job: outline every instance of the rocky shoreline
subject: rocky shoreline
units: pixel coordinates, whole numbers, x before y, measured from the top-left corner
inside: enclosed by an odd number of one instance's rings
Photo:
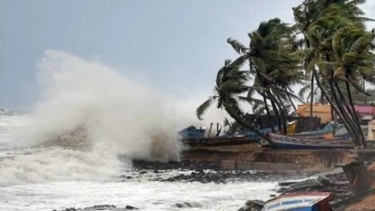
[[[167,163],[154,162],[140,161],[133,161],[133,165],[134,169],[121,175],[120,178],[124,181],[138,179],[138,180],[145,179],[152,181],[167,182],[192,182],[209,183],[211,182],[224,184],[234,182],[243,182],[266,181],[281,181],[295,179],[302,179],[315,174],[312,172],[307,173],[302,171],[272,171],[234,170],[226,171],[220,170],[220,162],[194,161],[171,162]],[[170,170],[177,170],[175,174],[171,174]]]
[[[206,161],[195,161],[185,160],[178,162],[174,161],[166,162],[153,162],[141,160],[133,160],[132,163],[133,168],[137,170],[190,170],[202,170],[206,169],[215,170],[220,170],[220,162]]]
[[[225,171],[220,170],[220,162],[193,161],[171,162],[167,163],[140,161],[136,159],[133,163],[133,169],[125,172],[120,176],[120,180],[124,182],[137,180],[140,181],[144,180],[160,182],[182,182],[219,183],[224,184],[238,182],[264,182],[269,181],[278,182],[278,186],[275,192],[281,194],[292,192],[323,191],[333,192],[336,196],[335,200],[331,202],[334,208],[342,206],[342,202],[354,196],[355,194],[342,169],[338,168],[333,171],[317,174],[317,172],[311,172],[307,173],[302,171],[241,171],[239,170]],[[60,211],[76,211],[80,210],[85,211],[110,210],[116,211],[135,210],[140,209],[134,206],[118,207],[111,205],[97,205],[97,206],[82,208],[68,208]],[[175,205],[176,208],[192,208],[201,206],[198,204],[192,204],[187,202],[183,202]],[[250,200],[238,211],[246,211],[251,210],[249,205]],[[265,203],[261,201],[256,202],[260,204]],[[270,196],[275,198],[275,195]],[[254,203],[254,200],[250,201]]]
[[[60,211],[104,211],[102,210],[111,211],[123,211],[134,210],[138,210],[140,209],[129,205],[128,205],[123,208],[119,208],[114,205],[94,205],[96,206],[81,208],[77,208],[71,207],[73,208],[67,208]],[[52,211],[56,211],[58,210],[54,210]]]
[[[121,208],[114,205],[94,205],[94,206],[82,208],[77,208],[73,207],[69,208],[66,208],[60,211],[120,211],[137,210],[141,210],[138,208],[133,206],[127,205],[125,207],[121,207]],[[177,208],[197,208],[201,207],[201,205],[197,203],[182,202],[180,203],[176,203],[174,206]],[[51,210],[54,211],[58,211],[56,210]]]

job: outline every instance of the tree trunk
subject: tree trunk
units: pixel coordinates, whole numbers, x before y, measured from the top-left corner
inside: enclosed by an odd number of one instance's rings
[[[365,80],[363,78],[362,83],[362,89],[365,90],[366,90],[365,84]],[[365,95],[365,105],[368,105],[367,100],[367,95]]]
[[[331,109],[331,121],[332,121],[336,120],[334,110],[332,105],[330,111]],[[329,85],[331,90],[331,94],[334,92],[333,87],[333,81],[331,80],[329,80]],[[330,98],[332,102],[334,100],[332,96],[334,95],[331,95]]]
[[[296,110],[297,112],[297,109],[294,103],[293,102],[291,97],[288,91],[287,92],[287,88],[284,88],[290,102],[295,112]]]
[[[310,99],[311,97],[310,102],[310,116],[313,117],[313,105],[314,89],[314,78],[312,74],[311,79],[311,92],[310,96],[311,94]]]
[[[358,116],[356,114],[354,104],[352,98],[349,82],[348,84],[348,81],[346,81],[346,89],[348,96],[350,105],[352,110],[354,114],[354,117],[357,123],[359,131],[359,135],[360,133],[363,148],[366,148],[366,141],[364,137]]]
[[[346,111],[345,112],[346,105],[345,101],[340,101],[336,93],[335,88],[336,87],[338,92],[340,95],[341,98],[342,94],[340,88],[339,88],[337,83],[333,77],[333,70],[330,70],[330,84],[332,96],[338,108],[338,111],[336,111],[336,114],[341,114],[340,118],[341,118],[345,119],[347,126],[347,127],[351,129],[347,131],[350,133],[351,133],[351,137],[355,139],[357,144],[357,141],[360,141],[360,138],[358,133],[356,129],[355,123],[349,114],[350,110]]]
[[[260,137],[261,137],[265,140],[273,147],[277,149],[279,149],[278,145],[274,142],[270,138],[265,136],[265,135],[261,133],[251,125],[249,124],[240,117],[241,113],[240,115],[235,112],[226,105],[224,104],[225,109],[231,117],[237,121],[237,123],[241,124],[245,127],[249,129],[249,130],[253,132]]]
[[[349,126],[350,125],[346,123],[346,121],[341,115],[338,111],[339,110],[333,102],[323,87],[322,87],[318,78],[318,75],[315,70],[313,70],[313,74],[317,82],[317,85],[321,91],[323,95],[331,105],[331,108],[335,110],[340,117],[344,122],[344,125],[346,129],[347,129],[350,134],[353,134],[353,132]],[[354,139],[354,141],[356,145],[358,144]]]
[[[279,113],[283,126],[282,131],[281,129],[282,133],[282,134],[287,135],[287,121],[285,115],[284,108],[283,110],[284,105],[283,107],[281,100],[278,96],[275,97],[270,91],[270,95],[272,96],[279,111]]]
[[[355,126],[353,129],[358,133],[363,137],[363,134],[361,135],[361,130],[359,121],[355,112],[354,105],[352,108],[346,101],[346,99],[343,94],[337,81],[335,80],[334,79],[335,86],[338,91],[340,97],[342,102],[339,103],[342,105],[344,105],[349,114],[348,117],[349,119],[350,117],[353,122],[354,127]],[[348,92],[348,87],[346,87],[347,91]],[[350,93],[347,93],[349,98],[349,95]],[[349,92],[350,92],[350,88],[349,87]],[[359,132],[358,130],[359,128]]]
[[[353,132],[355,132],[357,136],[360,143],[364,142],[364,137],[362,131],[360,127],[359,120],[357,120],[357,116],[355,112],[354,105],[353,107],[349,106],[339,86],[338,82],[334,79],[333,79],[335,86],[341,99],[340,105],[343,105],[345,109],[346,107],[347,112],[343,111],[345,112],[344,115],[347,115],[347,118],[349,121],[351,123]],[[349,91],[350,93],[350,88]],[[349,95],[348,96],[349,98]]]
[[[270,92],[269,91],[265,91],[267,94],[268,98],[269,98],[275,114],[277,116],[278,122],[278,127],[280,128],[278,128],[281,132],[281,122],[280,117],[274,102],[270,95]],[[255,67],[257,77],[258,77],[260,82],[262,86],[262,88],[265,88],[266,87],[262,77],[258,69],[256,68]]]
[[[349,111],[350,113],[350,108],[348,112],[347,112],[343,109],[346,104],[342,94],[341,90],[336,81],[334,78],[334,72],[332,68],[329,68],[329,84],[331,89],[332,89],[331,93],[334,100],[335,101],[341,115],[346,121],[347,125],[345,125],[348,130],[349,133],[351,133],[351,137],[355,139],[355,143],[358,144],[361,139],[356,129],[357,129],[355,122],[348,114]],[[334,88],[333,84],[334,82],[338,92],[342,98],[343,102],[341,104],[340,102]],[[326,55],[326,59],[329,63],[331,60],[328,54]]]
[[[270,111],[268,106],[267,99],[264,91],[262,95],[263,96],[263,100],[264,102],[267,115],[270,116]]]
[[[271,94],[267,91],[268,98],[270,99],[271,104],[273,108],[274,114],[277,118],[278,122],[278,130],[281,131],[282,131],[282,127],[281,120],[277,107],[273,98],[272,97],[274,96],[270,96],[273,94]]]
[[[266,95],[264,91],[263,92],[262,97],[263,95],[263,100],[264,102],[267,115],[269,118],[271,117],[270,112],[267,101]],[[274,126],[272,124],[271,130],[274,134],[275,131]]]

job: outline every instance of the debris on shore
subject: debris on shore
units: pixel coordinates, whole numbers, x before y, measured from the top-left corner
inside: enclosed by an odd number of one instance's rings
[[[368,162],[356,161],[341,166],[342,168],[338,168],[332,171],[319,174],[302,181],[286,181],[278,183],[279,187],[277,191],[281,196],[287,194],[294,193],[307,194],[313,192],[326,192],[334,194],[335,198],[330,203],[334,210],[347,210],[349,211],[354,210],[358,211],[375,210],[375,162],[371,161]],[[241,208],[237,211],[261,210],[266,202],[255,200],[250,200]],[[370,163],[371,165],[366,165],[366,163]]]

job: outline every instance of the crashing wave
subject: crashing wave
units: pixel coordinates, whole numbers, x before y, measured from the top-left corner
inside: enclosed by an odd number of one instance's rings
[[[54,138],[45,141],[38,145],[36,146],[43,147],[57,146],[62,147],[68,149],[80,150],[85,151],[92,149],[92,145],[88,139],[88,135],[87,130],[84,126],[82,126],[68,133],[65,133]]]

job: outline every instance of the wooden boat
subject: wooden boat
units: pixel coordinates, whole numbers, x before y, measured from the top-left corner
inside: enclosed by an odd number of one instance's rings
[[[194,138],[203,137],[206,131],[206,130],[202,128],[198,129],[197,128],[193,126],[190,126],[178,132],[178,134],[182,136],[183,139],[187,139]]]
[[[262,210],[263,211],[330,211],[332,210],[331,206],[329,202],[333,200],[335,196],[330,192],[302,192],[298,193],[288,193],[275,198],[270,200],[266,202]]]
[[[256,141],[260,141],[260,137],[257,136],[254,132],[250,131],[246,131],[231,135],[224,135],[212,137],[204,137],[205,131],[204,129],[198,129],[193,126],[183,129],[179,133],[182,137],[181,141],[185,144],[190,146],[221,145],[228,145],[243,144],[250,143]],[[287,130],[292,133],[295,132],[297,121],[294,121],[290,123],[289,122]],[[258,130],[263,134],[266,134],[272,132],[272,127],[268,128]],[[274,131],[278,129],[278,127],[274,127]]]
[[[238,133],[238,135],[246,135],[250,141],[260,142],[260,137],[255,133],[251,131],[245,131],[243,132]],[[296,128],[298,121],[296,120],[297,121],[293,121],[287,124],[287,133],[290,134],[294,134],[296,130]],[[273,131],[279,131],[279,127],[278,126],[274,126],[272,131],[272,127],[265,128],[261,129],[259,129],[259,132],[263,134],[271,133]]]
[[[279,148],[284,149],[329,149],[350,148],[354,148],[355,145],[351,139],[339,139],[328,141],[324,139],[314,139],[304,138],[294,137],[276,134],[270,133],[268,135],[275,143]],[[269,145],[267,141],[263,140],[262,139],[261,144],[264,147],[268,147]]]
[[[217,145],[234,144],[238,144],[242,143],[249,142],[249,141],[246,135],[242,134],[229,135],[225,135],[212,137],[204,137],[206,130],[201,128],[199,129],[193,126],[190,126],[178,132],[181,136],[182,138],[181,140],[184,144],[192,146],[201,145]]]
[[[185,141],[185,144],[192,146],[208,146],[227,145],[232,145],[250,143],[251,141],[244,135],[222,135],[224,136],[210,137],[201,138],[193,139],[188,140],[190,141]]]
[[[322,129],[312,131],[304,132],[299,133],[299,134],[304,135],[321,135],[329,133],[332,133],[333,129],[340,130],[342,128],[344,128],[343,125],[336,123],[332,122],[334,123],[331,123],[327,125]]]
[[[288,136],[295,137],[314,139],[326,139],[324,140],[350,139],[351,137],[349,133],[347,131],[345,127],[341,127],[341,126],[335,131],[335,135],[334,136],[333,131],[321,134],[315,132],[311,133],[306,133],[288,134]],[[368,126],[366,125],[362,125],[364,126],[361,126],[363,134],[367,134],[368,128]]]

